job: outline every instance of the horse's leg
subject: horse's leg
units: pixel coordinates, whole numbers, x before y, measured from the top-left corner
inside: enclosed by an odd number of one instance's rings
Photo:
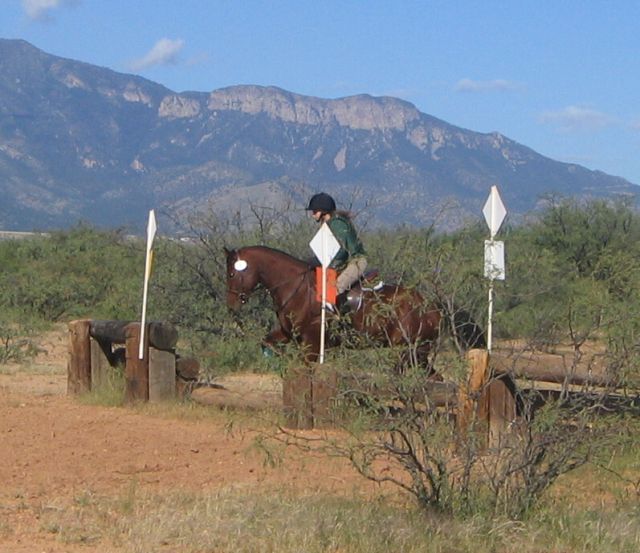
[[[263,351],[265,355],[271,355],[267,352],[272,352],[277,351],[279,345],[289,342],[291,337],[282,327],[280,324],[276,324],[272,329],[265,337],[262,342]]]
[[[432,348],[432,343],[428,341],[420,343],[416,347],[405,344],[404,348],[393,368],[395,373],[401,375],[405,374],[410,367],[413,367],[424,370],[427,378],[431,380],[441,381],[442,377],[435,371],[430,355]]]
[[[442,381],[443,379],[441,375],[437,373],[434,367],[431,354],[432,346],[433,345],[431,341],[426,341],[419,345],[416,350],[416,358],[418,366],[423,367],[426,372],[427,378],[431,380]]]
[[[318,325],[313,325],[300,335],[301,343],[304,349],[304,359],[306,363],[314,363],[319,360],[320,348],[320,330]]]

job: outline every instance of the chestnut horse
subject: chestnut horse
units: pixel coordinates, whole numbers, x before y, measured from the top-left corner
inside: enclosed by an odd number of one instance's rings
[[[295,339],[304,347],[306,360],[312,362],[318,360],[320,344],[321,304],[316,298],[315,271],[308,263],[297,259],[284,252],[264,246],[251,246],[232,251],[225,248],[227,275],[227,306],[236,312],[258,285],[263,286],[271,296],[277,317],[277,323],[264,340],[264,344],[270,347]],[[362,294],[359,308],[351,313],[349,318],[354,329],[380,344],[387,346],[408,345],[406,362],[412,357],[415,362],[429,369],[428,356],[433,344],[439,335],[443,313],[434,305],[426,305],[422,296],[415,290],[398,285],[386,284],[378,289],[362,289],[358,283],[351,290],[356,294]],[[466,347],[484,347],[484,335],[478,326],[469,319],[458,327],[462,330],[459,337]]]

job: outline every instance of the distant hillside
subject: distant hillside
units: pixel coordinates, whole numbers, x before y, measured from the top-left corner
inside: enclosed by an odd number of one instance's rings
[[[455,227],[468,216],[478,217],[491,185],[498,184],[511,214],[525,213],[536,206],[542,194],[553,192],[568,196],[609,197],[616,194],[637,194],[637,187],[626,180],[576,165],[556,162],[497,133],[483,134],[459,128],[417,110],[412,104],[394,98],[363,95],[331,100],[298,95],[274,87],[236,86],[209,92],[177,93],[146,79],[46,54],[24,41],[0,39],[0,187],[4,199],[0,207],[0,230],[44,230],[72,225],[79,220],[110,226],[144,222],[149,207],[189,213],[209,203],[215,209],[246,212],[251,205],[275,205],[290,201],[302,206],[311,192],[326,189],[342,203],[359,208],[368,203],[367,213],[375,223],[425,225],[437,218],[439,227]]]

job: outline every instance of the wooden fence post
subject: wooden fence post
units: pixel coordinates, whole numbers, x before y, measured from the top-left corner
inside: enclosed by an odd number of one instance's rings
[[[174,399],[176,395],[176,367],[175,352],[160,350],[150,346],[148,349],[149,364],[148,387],[148,397],[150,402]]]
[[[111,365],[109,359],[111,344],[106,342],[90,338],[91,362],[91,385],[92,389],[96,389],[107,383],[109,372],[111,369]]]
[[[295,429],[309,429],[313,428],[313,411],[312,370],[309,366],[300,368],[290,368],[287,372],[283,381],[283,402],[285,421],[287,427]]]
[[[486,350],[474,349],[468,352],[470,371],[467,383],[459,388],[458,397],[457,426],[460,433],[464,434],[474,420],[486,425],[486,442],[489,448],[500,447],[504,442],[512,424],[516,420],[517,410],[515,392],[515,385],[512,378],[506,374],[496,376],[490,368],[490,355]]]
[[[90,324],[90,320],[75,320],[68,323],[69,335],[69,350],[67,372],[67,390],[68,394],[78,394],[86,392],[91,389],[91,351],[89,331]]]
[[[144,401],[148,401],[149,397],[149,361],[148,332],[145,333],[145,340],[144,355],[143,359],[138,359],[140,338],[140,323],[130,323],[125,327],[126,345],[125,389],[125,402]]]
[[[488,351],[480,349],[472,349],[467,354],[467,358],[469,366],[469,374],[467,380],[459,387],[456,420],[457,427],[459,432],[464,435],[474,419],[482,421],[486,419],[485,408],[481,400],[482,392],[486,384],[489,377],[489,361],[490,357]]]
[[[517,412],[515,393],[515,384],[509,375],[502,375],[492,379],[486,390],[487,403],[488,435],[488,444],[489,448],[499,448],[505,443],[511,430],[512,423],[516,420]]]
[[[337,370],[326,364],[315,366],[312,376],[312,387],[311,392],[312,400],[313,428],[328,428],[335,425],[335,402],[337,395],[338,381]]]

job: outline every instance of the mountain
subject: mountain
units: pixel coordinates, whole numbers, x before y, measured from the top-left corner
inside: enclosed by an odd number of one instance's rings
[[[142,225],[151,206],[183,217],[206,205],[227,212],[247,213],[251,207],[292,203],[302,207],[310,193],[321,190],[333,193],[342,205],[353,202],[356,209],[368,203],[367,214],[378,224],[424,225],[436,220],[439,227],[453,228],[468,216],[479,217],[491,185],[497,184],[512,216],[533,210],[543,194],[554,192],[565,196],[598,197],[637,193],[638,188],[626,180],[576,165],[550,160],[498,133],[483,134],[457,127],[417,110],[412,104],[395,98],[363,95],[332,99],[303,96],[274,87],[236,86],[213,91],[177,93],[144,78],[50,55],[21,40],[0,40],[0,187],[4,200],[0,207],[0,229],[25,230],[67,227],[81,220],[101,226]]]

